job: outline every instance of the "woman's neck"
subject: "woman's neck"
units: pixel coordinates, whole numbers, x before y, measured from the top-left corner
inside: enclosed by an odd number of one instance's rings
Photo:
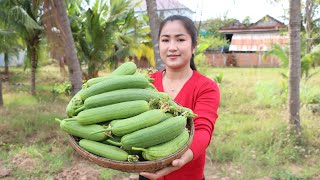
[[[167,79],[174,80],[172,81],[177,80],[188,79],[192,76],[193,72],[193,71],[190,67],[179,70],[167,68],[166,69],[164,72],[164,75]]]
[[[193,73],[193,70],[189,67],[184,69],[179,70],[167,68],[163,73],[162,80],[164,92],[165,92],[174,99],[175,99],[178,94],[181,90],[184,85],[191,77]]]

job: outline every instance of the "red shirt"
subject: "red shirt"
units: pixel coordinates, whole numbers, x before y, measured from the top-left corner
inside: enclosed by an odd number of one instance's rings
[[[193,119],[195,127],[194,137],[192,143],[190,147],[193,153],[193,160],[188,163],[180,169],[164,177],[160,178],[162,180],[200,180],[204,178],[204,170],[206,155],[206,149],[210,142],[214,129],[214,125],[218,117],[217,113],[220,101],[220,94],[219,89],[216,83],[210,79],[202,75],[196,71],[193,71],[191,78],[186,82],[180,91],[175,98],[174,101],[185,107],[192,109],[194,113],[199,115]],[[156,80],[153,83],[158,90],[158,91],[163,92],[164,90],[162,82],[162,77],[163,71],[158,71],[150,76]]]

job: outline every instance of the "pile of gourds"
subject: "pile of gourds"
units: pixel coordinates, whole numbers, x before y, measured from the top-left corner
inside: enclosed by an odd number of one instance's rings
[[[67,106],[66,111],[68,118],[62,120],[55,118],[59,121],[61,129],[71,135],[79,138],[79,146],[89,152],[99,156],[114,160],[134,162],[138,161],[155,160],[163,158],[175,153],[185,145],[189,139],[189,132],[186,126],[187,122],[187,118],[191,118],[196,115],[189,109],[181,106],[174,102],[167,93],[158,92],[152,84],[153,79],[137,70],[137,66],[132,62],[126,62],[121,65],[108,76],[95,78],[89,80],[83,84],[83,88],[70,100]]]

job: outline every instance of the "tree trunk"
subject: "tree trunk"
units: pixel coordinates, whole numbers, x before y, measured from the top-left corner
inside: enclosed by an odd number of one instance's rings
[[[32,45],[30,48],[31,58],[31,93],[33,96],[36,95],[36,84],[35,82],[36,78],[35,73],[36,75],[37,61],[36,48],[37,47]]]
[[[298,138],[301,132],[300,119],[300,98],[299,94],[300,82],[300,77],[301,65],[300,61],[301,55],[300,39],[301,17],[301,4],[300,0],[291,0],[289,4],[289,36],[290,40],[289,59],[289,96],[288,100],[289,112],[289,126],[292,134],[293,132]]]
[[[88,63],[88,79],[89,79],[93,78],[98,77],[98,73],[99,65],[97,65],[96,61],[92,59],[90,59]],[[116,62],[118,62],[117,60]]]
[[[4,53],[4,61],[5,69],[4,73],[7,78],[9,77],[9,57],[8,53]]]
[[[59,17],[60,24],[59,28],[61,28],[62,34],[65,41],[64,44],[63,42],[66,55],[66,60],[68,65],[69,75],[70,80],[72,85],[72,89],[71,92],[73,96],[75,94],[82,89],[82,74],[77,56],[75,47],[68,16],[66,12],[66,6],[64,1],[63,0],[61,1],[53,1],[54,4],[58,12],[60,19]]]
[[[146,0],[147,10],[148,15],[149,19],[149,23],[150,27],[152,40],[154,53],[154,57],[156,64],[156,69],[159,70],[164,69],[164,65],[161,59],[159,51],[158,36],[160,22],[159,18],[157,14],[157,4],[156,0]]]
[[[313,0],[306,0],[305,13],[305,23],[306,39],[306,54],[310,52],[311,51],[311,47],[313,43],[312,35],[312,31],[311,26],[314,10],[314,4]]]
[[[0,77],[0,107],[4,106],[3,105],[3,100],[2,87],[2,80]]]

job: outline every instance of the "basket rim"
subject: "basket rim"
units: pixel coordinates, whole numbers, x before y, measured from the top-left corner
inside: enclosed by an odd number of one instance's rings
[[[103,167],[109,168],[125,172],[153,172],[162,168],[170,164],[173,160],[178,158],[182,156],[183,153],[187,151],[190,146],[193,139],[194,133],[194,125],[193,120],[188,118],[187,123],[187,127],[189,131],[189,139],[185,145],[179,150],[173,154],[163,158],[157,160],[153,160],[133,162],[113,160],[102,157],[89,152],[80,147],[78,144],[75,136],[68,134],[68,137],[69,143],[74,150],[85,159],[86,159],[94,163]]]

